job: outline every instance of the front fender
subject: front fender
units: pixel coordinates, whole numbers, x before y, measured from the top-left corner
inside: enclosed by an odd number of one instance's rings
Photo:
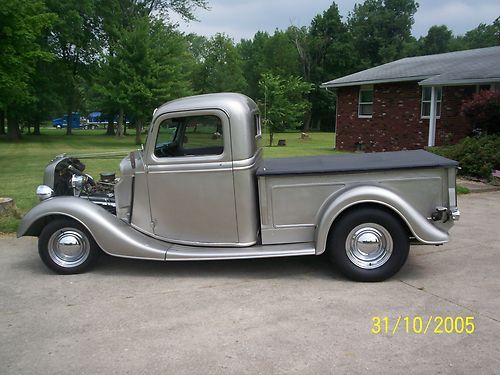
[[[43,201],[34,207],[23,217],[17,231],[17,237],[26,236],[38,236],[46,222],[54,217],[69,217],[79,222],[88,230],[102,250],[111,255],[130,258],[165,260],[167,250],[172,244],[154,239],[134,229],[129,225],[99,206],[81,198],[67,196],[51,198]]]
[[[316,249],[317,255],[325,252],[329,232],[332,225],[337,217],[345,210],[356,205],[365,203],[372,204],[378,204],[388,208],[398,215],[407,225],[409,229],[417,240],[425,244],[442,244],[449,241],[449,234],[432,225],[425,217],[399,195],[385,188],[377,186],[358,186],[346,190],[342,190],[333,195],[324,205],[318,216],[317,229],[315,233]]]

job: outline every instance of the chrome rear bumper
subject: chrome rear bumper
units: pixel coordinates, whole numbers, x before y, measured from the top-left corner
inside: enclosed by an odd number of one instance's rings
[[[455,208],[451,210],[451,217],[453,221],[459,221],[460,217],[460,212],[458,208]]]

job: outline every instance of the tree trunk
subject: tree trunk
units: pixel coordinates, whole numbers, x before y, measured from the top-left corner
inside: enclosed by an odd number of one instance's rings
[[[143,121],[142,119],[138,119],[136,122],[135,127],[135,142],[138,146],[139,145],[143,142],[141,142],[141,137],[142,125]]]
[[[20,213],[16,206],[14,201],[12,198],[4,197],[0,197],[0,216],[13,216],[17,218],[20,218]]]
[[[4,110],[0,110],[0,135],[5,135],[5,112]]]
[[[17,118],[9,118],[7,122],[8,131],[7,135],[7,139],[11,141],[19,140],[21,137],[21,135],[19,127],[19,122]]]
[[[114,115],[110,115],[110,117],[108,117],[108,121],[106,135],[115,135],[114,117],[115,117]]]
[[[311,119],[312,115],[310,110],[308,110],[304,115],[304,121],[303,132],[308,133],[310,130]]]
[[[120,108],[119,113],[117,127],[116,136],[121,137],[125,135],[124,130],[123,117],[124,119],[124,112],[123,108]],[[113,117],[111,121],[115,121]]]
[[[269,146],[271,147],[273,143],[273,134],[274,136],[273,132],[270,132],[269,137],[270,141]]]
[[[70,109],[68,112],[67,127],[66,131],[66,135],[71,135],[72,133],[72,112]]]
[[[40,121],[38,120],[36,120],[34,124],[34,128],[33,135],[41,135],[40,130]]]

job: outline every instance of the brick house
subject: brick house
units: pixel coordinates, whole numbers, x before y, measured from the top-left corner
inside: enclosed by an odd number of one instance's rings
[[[408,149],[418,149],[430,146],[455,143],[470,134],[472,129],[460,114],[460,108],[463,100],[471,98],[473,93],[486,89],[500,90],[500,46],[432,55],[406,58],[326,82],[322,86],[328,89],[333,88],[337,93],[336,134],[336,149],[348,151],[386,151]]]

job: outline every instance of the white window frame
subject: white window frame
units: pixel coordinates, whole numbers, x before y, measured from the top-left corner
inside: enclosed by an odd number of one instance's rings
[[[487,84],[476,84],[476,93],[479,93],[481,91],[480,88],[482,86],[490,85],[489,86],[489,90],[491,91],[495,91],[495,84],[491,83],[493,84],[489,84],[485,83]]]
[[[422,88],[421,103],[421,119],[430,119],[430,113],[429,111],[429,115],[424,115],[424,103],[428,103],[430,109],[431,101],[431,97],[427,100],[424,99],[424,94],[426,89],[431,90],[432,90],[432,86],[423,86]],[[436,87],[436,90],[440,89],[439,90],[439,95],[436,95],[436,119],[439,119],[441,114],[442,102],[442,87]]]
[[[359,90],[358,101],[358,118],[372,118],[373,116],[373,107],[374,89],[373,85],[363,85],[365,86],[360,86]],[[362,92],[364,92],[365,91],[372,91],[372,101],[370,102],[362,102],[361,100],[362,96]],[[372,107],[372,113],[370,114],[362,114],[361,111],[362,105],[371,105]]]

